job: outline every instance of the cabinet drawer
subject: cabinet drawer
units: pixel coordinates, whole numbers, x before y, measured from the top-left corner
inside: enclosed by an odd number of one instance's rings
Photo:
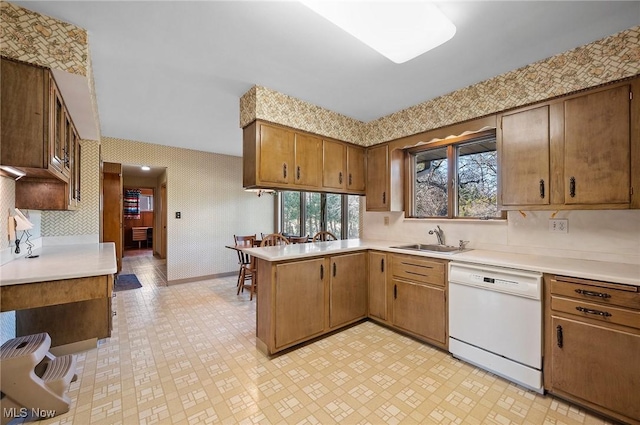
[[[402,278],[408,280],[418,283],[427,283],[441,286],[445,286],[445,263],[419,257],[409,256],[394,255],[392,263],[392,272],[394,277]]]
[[[625,285],[574,279],[567,281],[557,277],[551,280],[551,294],[574,298],[588,302],[601,304],[604,307],[611,305],[635,309],[640,309],[640,293],[637,292],[638,288],[633,286]]]
[[[593,303],[561,297],[551,296],[551,310],[559,312],[563,312],[608,323],[612,323],[616,324],[640,329],[640,311],[636,311],[612,306]]]

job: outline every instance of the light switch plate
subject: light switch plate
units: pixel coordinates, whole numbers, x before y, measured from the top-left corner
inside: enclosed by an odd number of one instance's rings
[[[549,232],[556,233],[568,233],[568,219],[550,219],[549,222]]]

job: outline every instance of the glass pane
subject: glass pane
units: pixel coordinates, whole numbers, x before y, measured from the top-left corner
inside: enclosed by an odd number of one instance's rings
[[[418,153],[414,156],[415,174],[415,208],[414,215],[420,217],[447,217],[448,211],[447,176],[448,170],[447,152],[445,148],[439,148]]]
[[[281,194],[281,201],[283,205],[282,212],[282,227],[281,231],[286,234],[299,235],[300,229],[300,192],[295,192],[283,191]]]
[[[305,224],[305,231],[307,235],[312,236],[321,230],[321,195],[318,193],[304,192],[304,196],[306,205]],[[299,232],[294,234],[299,235]]]
[[[360,236],[360,201],[361,197],[356,195],[347,195],[348,209],[348,220],[347,229],[348,227],[347,237],[348,239],[359,238]]]
[[[496,142],[495,137],[465,144],[458,147],[457,181],[458,183],[457,192],[458,217],[495,217],[500,215],[497,205],[497,165]]]
[[[326,230],[334,234],[337,238],[341,239],[342,221],[342,195],[334,194],[326,194]]]

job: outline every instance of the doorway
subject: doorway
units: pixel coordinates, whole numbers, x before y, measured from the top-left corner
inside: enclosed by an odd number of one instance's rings
[[[122,177],[123,185],[122,194],[124,213],[122,231],[123,249],[123,257],[132,256],[141,256],[154,257],[162,259],[166,258],[166,245],[163,228],[166,222],[166,201],[163,197],[166,190],[166,179],[167,175],[165,167],[148,167],[144,169],[139,165],[123,164]]]

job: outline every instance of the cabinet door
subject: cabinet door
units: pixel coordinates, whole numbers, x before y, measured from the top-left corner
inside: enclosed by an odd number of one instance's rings
[[[295,342],[304,340],[322,332],[324,328],[325,301],[324,296],[324,276],[326,272],[324,268],[324,259],[317,259],[276,265],[275,306],[275,346],[279,348]]]
[[[47,168],[49,163],[48,152],[43,146],[49,135],[45,133],[49,80],[42,69],[2,58],[0,58],[1,115],[0,136],[0,164],[34,168]]]
[[[377,252],[369,252],[369,315],[386,321],[386,271],[387,267],[386,258],[386,254]]]
[[[565,119],[565,153],[564,158],[565,204],[599,204],[630,203],[630,86],[621,86],[564,101]]]
[[[388,186],[388,169],[389,165],[388,156],[388,146],[383,146],[371,148],[367,151],[366,190],[366,211],[389,211]]]
[[[541,107],[503,116],[501,127],[502,134],[501,157],[501,171],[502,205],[544,205],[549,204],[549,146],[550,141],[549,122],[549,106]]]
[[[446,331],[445,326],[445,300],[444,289],[436,288],[394,279],[393,321],[393,325],[415,334],[444,344]]]
[[[358,191],[362,192],[365,191],[365,149],[363,148],[349,145],[347,148],[347,189],[351,191]]]
[[[341,143],[323,140],[323,187],[344,190],[346,177],[345,168],[345,145]]]
[[[293,181],[294,169],[294,134],[288,130],[263,124],[260,124],[260,147],[259,174],[261,182],[286,184]]]
[[[61,96],[51,78],[50,83],[51,118],[50,116],[50,137],[51,141],[50,146],[50,165],[67,176],[68,174],[64,165],[65,161],[64,151],[66,144],[66,115],[63,102]]]
[[[365,317],[367,310],[367,303],[366,268],[366,262],[365,253],[358,253],[331,257],[331,264],[330,297],[330,326],[335,327]]]
[[[640,368],[638,364],[638,356],[640,352],[640,335],[558,317],[552,315],[552,326],[549,331],[555,333],[552,348],[552,384],[554,390],[559,390],[632,418],[640,418],[640,403],[638,403],[638,386],[640,382]]]
[[[322,141],[317,137],[295,133],[295,171],[294,180],[295,184],[314,187],[320,187],[322,176],[322,160],[321,151]]]

